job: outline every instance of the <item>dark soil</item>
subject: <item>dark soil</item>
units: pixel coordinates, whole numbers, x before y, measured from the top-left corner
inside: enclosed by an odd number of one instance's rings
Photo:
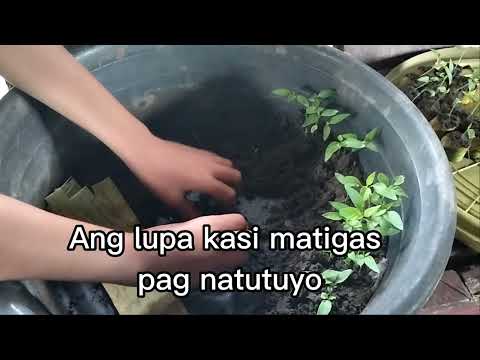
[[[415,73],[407,75],[408,81],[403,91],[416,105],[424,115],[429,122],[435,118],[439,121],[439,129],[442,133],[455,130],[463,134],[469,125],[475,130],[476,134],[480,134],[480,120],[478,116],[472,116],[458,105],[454,106],[456,98],[462,98],[462,91],[466,90],[465,85],[466,79],[459,75],[461,68],[459,67],[455,69],[452,83],[449,87],[450,91],[446,94],[438,94],[432,97],[427,92],[421,93],[421,89],[415,89],[419,86],[416,80],[420,74],[424,73],[430,68],[426,67],[422,67]]]
[[[313,230],[316,226],[329,225],[333,230],[338,227],[337,223],[323,218],[321,214],[332,210],[329,201],[342,201],[346,198],[343,188],[334,177],[335,172],[358,176],[362,176],[356,155],[340,151],[327,163],[323,162],[325,145],[320,136],[306,136],[298,125],[300,118],[293,121],[279,121],[277,141],[264,148],[258,147],[246,148],[240,137],[238,142],[234,140],[222,149],[222,153],[230,158],[242,172],[243,183],[236,208],[219,210],[211,201],[201,201],[198,205],[202,207],[205,214],[215,214],[235,210],[244,214],[250,224],[259,225],[264,235],[272,230],[279,231],[289,230],[295,232]],[[249,261],[243,270],[252,271],[262,271],[265,267],[277,272],[321,271],[328,269],[343,270],[348,268],[343,259],[321,251],[273,251],[268,248],[267,236],[261,251],[252,252]],[[335,294],[337,298],[331,314],[357,314],[361,312],[373,293],[378,277],[366,268],[361,271],[355,271],[347,281],[337,288]],[[296,298],[286,293],[274,292],[262,294],[261,299],[248,313],[266,314],[315,314],[320,301],[320,293],[310,293],[306,291]],[[384,261],[386,243],[382,250],[373,255],[379,263]],[[245,309],[237,309],[233,312],[245,312]]]

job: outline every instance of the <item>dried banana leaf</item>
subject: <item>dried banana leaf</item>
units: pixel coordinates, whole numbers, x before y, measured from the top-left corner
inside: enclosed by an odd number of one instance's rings
[[[100,211],[102,216],[104,216],[111,223],[113,227],[127,231],[132,231],[134,226],[139,224],[139,220],[133,212],[127,202],[124,198],[111,179],[108,178],[92,186],[94,193],[94,199],[95,205]]]
[[[125,199],[112,180],[108,178],[90,187],[82,187],[74,178],[69,178],[64,184],[45,198],[49,210],[54,213],[71,218],[110,228],[131,232],[134,226],[140,223],[137,217]],[[103,284],[113,303],[120,314],[186,314],[187,312],[182,302],[170,293],[150,293],[144,298],[138,298],[136,294],[136,288],[112,284]]]

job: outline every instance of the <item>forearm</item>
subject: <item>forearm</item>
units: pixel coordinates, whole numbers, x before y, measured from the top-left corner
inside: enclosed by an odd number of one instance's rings
[[[6,79],[17,87],[61,114],[98,138],[112,150],[125,160],[136,156],[134,144],[143,142],[150,134],[147,128],[131,114],[96,80],[94,76],[61,46],[45,46],[1,45],[0,50],[0,72]]]
[[[121,282],[131,270],[129,262],[130,235],[126,235],[125,255],[120,257],[112,257],[103,251],[85,251],[79,247],[74,251],[67,251],[67,247],[75,225],[80,224],[84,226],[86,231],[97,230],[110,231],[108,229],[62,217],[34,207],[0,194],[0,281],[11,280],[33,279],[67,281],[88,281]]]

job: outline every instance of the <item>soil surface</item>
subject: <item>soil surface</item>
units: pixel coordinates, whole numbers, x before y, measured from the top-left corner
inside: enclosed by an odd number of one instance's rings
[[[428,92],[423,92],[416,81],[419,75],[428,71],[429,67],[421,67],[414,73],[406,75],[408,80],[403,90],[408,97],[413,101],[440,136],[441,137],[450,132],[455,131],[454,136],[448,139],[448,144],[454,148],[465,147],[469,147],[469,141],[464,133],[469,126],[474,130],[477,135],[480,134],[480,117],[467,111],[460,105],[456,105],[456,98],[462,98],[463,93],[466,89],[466,78],[460,75],[461,67],[455,68],[453,75],[453,80],[450,86],[448,94],[438,94],[432,97]]]
[[[338,228],[338,224],[322,217],[323,212],[332,211],[329,201],[343,201],[346,197],[343,189],[334,176],[335,172],[358,176],[362,176],[356,154],[339,151],[328,163],[323,162],[325,145],[320,134],[306,136],[300,126],[303,119],[300,114],[295,120],[284,119],[277,122],[277,128],[272,135],[276,140],[265,147],[247,145],[241,140],[249,137],[241,136],[219,149],[223,155],[228,156],[242,172],[243,180],[242,188],[238,191],[239,199],[235,209],[219,209],[211,200],[203,199],[197,205],[201,207],[205,215],[236,211],[240,212],[246,217],[250,224],[259,225],[262,232],[263,245],[261,251],[252,251],[249,261],[243,269],[247,271],[262,271],[265,267],[277,272],[295,272],[308,271],[321,272],[326,269],[343,270],[348,268],[343,259],[324,251],[273,251],[268,248],[268,232],[273,230],[278,231],[311,231],[317,226],[329,225],[333,231]],[[354,271],[348,280],[336,289],[336,299],[331,314],[358,314],[363,310],[373,293],[379,277],[365,267],[360,271]],[[248,313],[267,314],[315,314],[320,301],[320,293],[304,292],[299,296],[294,298],[289,293],[271,292],[262,294],[259,301],[253,305],[247,298],[243,303],[250,303]],[[386,243],[384,239],[384,247],[373,255],[381,266],[385,261]],[[244,313],[246,309],[237,309],[232,312]],[[251,295],[240,293],[234,296],[247,297]]]

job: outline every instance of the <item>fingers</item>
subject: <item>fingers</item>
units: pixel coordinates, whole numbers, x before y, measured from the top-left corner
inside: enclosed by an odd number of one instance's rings
[[[175,143],[176,145],[189,152],[193,154],[199,154],[203,155],[221,165],[226,165],[224,166],[232,167],[233,165],[232,161],[220,156],[213,152],[203,149],[199,149],[191,147],[186,145]]]
[[[184,198],[183,194],[179,194],[175,195],[172,195],[165,198],[166,203],[171,207],[177,210],[185,220],[189,220],[200,216],[199,211],[195,207],[192,202]]]
[[[200,150],[202,153],[203,154],[207,156],[218,164],[221,165],[227,166],[228,167],[232,167],[233,165],[232,161],[223,157],[220,156],[212,152],[205,150]]]
[[[235,201],[236,196],[236,192],[233,188],[218,180],[214,178],[210,178],[212,179],[207,179],[201,188],[197,190],[197,191],[206,193],[227,205],[233,205]]]
[[[247,230],[248,224],[245,218],[239,214],[227,214],[225,215],[207,216],[191,220],[195,222],[199,222],[198,226],[202,226],[205,224],[209,224],[213,231],[242,231]],[[209,258],[207,269],[210,271],[219,271],[223,269],[232,268],[246,262],[248,258],[248,253],[244,251],[224,251],[226,252],[217,253],[214,258]]]
[[[184,200],[178,202],[176,206],[177,209],[182,215],[185,219],[192,219],[197,217],[201,215],[200,214],[199,212],[195,207],[189,200],[183,199]]]
[[[214,154],[213,153],[214,159],[218,164],[224,165],[229,167],[233,167],[233,165],[232,161]]]
[[[203,224],[210,224],[213,230],[218,231],[225,231],[229,230],[232,231],[237,230],[241,231],[242,230],[246,230],[248,226],[246,219],[242,215],[238,214],[227,214],[223,215],[205,216],[192,220],[196,222],[200,222]]]
[[[240,171],[231,167],[220,166],[216,166],[213,170],[213,174],[216,179],[225,183],[233,187],[237,186],[241,181],[242,177]]]

